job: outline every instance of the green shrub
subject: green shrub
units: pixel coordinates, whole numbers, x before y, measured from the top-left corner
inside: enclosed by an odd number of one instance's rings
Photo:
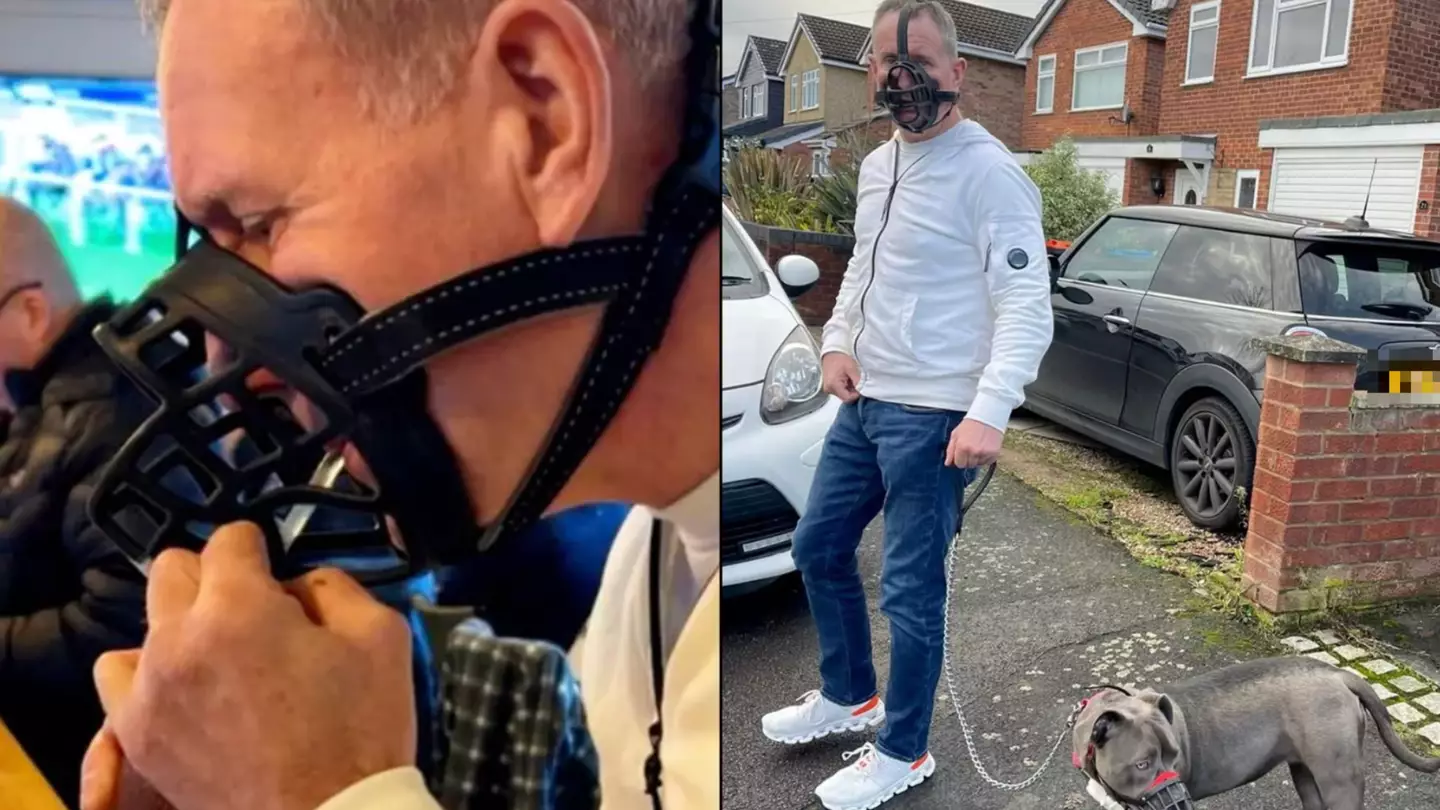
[[[1101,175],[1080,167],[1075,144],[1067,138],[1055,143],[1052,148],[1035,157],[1024,169],[1039,189],[1042,199],[1042,216],[1044,233],[1047,238],[1065,241],[1073,240],[1103,215],[1120,204],[1118,196],[1110,191]]]
[[[830,231],[829,222],[819,211],[808,170],[808,164],[768,148],[740,148],[732,154],[725,166],[725,182],[733,210],[740,219],[758,224],[797,230]]]
[[[815,181],[814,189],[820,213],[834,223],[838,232],[853,235],[857,204],[859,171],[864,158],[886,140],[873,133],[869,127],[858,127],[846,131],[837,136],[836,145],[831,154],[830,174]]]

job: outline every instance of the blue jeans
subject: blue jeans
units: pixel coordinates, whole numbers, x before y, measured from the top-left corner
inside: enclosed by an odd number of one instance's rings
[[[885,699],[887,720],[875,744],[883,753],[903,761],[916,761],[927,752],[928,738],[943,652],[943,606],[946,588],[945,558],[959,518],[960,493],[973,478],[973,471],[944,466],[944,458],[950,435],[965,415],[960,412],[926,409],[863,398],[843,405],[826,438],[805,512],[793,540],[793,558],[803,577],[819,637],[822,695],[839,705],[860,705],[877,694],[866,598],[855,555],[863,531],[884,506],[884,532],[880,607],[891,623],[891,674]]]

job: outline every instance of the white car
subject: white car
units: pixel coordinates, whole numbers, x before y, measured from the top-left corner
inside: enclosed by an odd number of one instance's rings
[[[774,272],[734,215],[722,205],[722,335],[722,587],[727,595],[752,590],[795,570],[790,541],[805,506],[826,433],[839,408],[839,401],[822,390],[819,350],[790,300],[815,284],[820,272],[813,260],[795,254],[781,258]]]

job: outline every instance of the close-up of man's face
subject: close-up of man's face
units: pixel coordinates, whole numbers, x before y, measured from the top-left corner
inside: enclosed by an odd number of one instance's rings
[[[544,247],[568,244],[595,229],[639,229],[646,187],[616,189],[609,68],[596,32],[572,4],[537,0],[496,4],[453,57],[413,66],[413,75],[386,76],[361,43],[345,38],[302,0],[259,0],[238,6],[218,0],[184,0],[170,8],[161,32],[158,82],[178,208],[217,241],[292,289],[332,284],[372,313],[459,274]],[[432,412],[452,445],[486,459],[484,480],[461,458],[482,512],[493,513],[518,479],[556,413],[598,321],[598,308],[546,316],[452,351],[429,365]],[[603,210],[635,212],[630,221],[597,222],[599,202],[613,202]]]
[[[966,66],[965,60],[956,56],[953,50],[946,47],[940,28],[929,14],[921,12],[910,15],[908,31],[908,60],[922,68],[937,84],[940,91],[958,91],[963,83]],[[899,61],[898,32],[900,13],[887,13],[876,21],[873,31],[873,53],[869,68],[870,80],[874,89],[884,88],[890,70]],[[910,89],[914,82],[909,73],[902,71],[898,74],[900,89]]]

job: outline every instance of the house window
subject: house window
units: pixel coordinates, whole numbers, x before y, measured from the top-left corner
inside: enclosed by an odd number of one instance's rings
[[[1237,173],[1234,205],[1236,208],[1255,209],[1259,178],[1259,170],[1242,170]]]
[[[809,110],[819,106],[819,70],[815,69],[804,72],[802,81],[803,89],[802,109]]]
[[[1213,81],[1216,56],[1220,3],[1216,2],[1198,4],[1191,8],[1187,52],[1186,83],[1200,83]]]
[[[798,74],[791,74],[789,84],[790,84],[789,97],[789,110],[793,112],[797,111],[798,107],[800,91],[799,86],[799,80],[800,78]]]
[[[767,85],[759,85],[752,88],[752,115],[755,117],[764,117],[765,113],[767,89]]]
[[[1122,107],[1124,103],[1125,79],[1125,70],[1128,47],[1127,42],[1076,50],[1071,111],[1108,109]]]
[[[741,103],[740,118],[745,119],[751,118],[752,113],[752,99],[750,87],[741,88]]]
[[[1052,113],[1054,96],[1056,59],[1056,55],[1047,55],[1039,58],[1037,62],[1036,107],[1035,113]]]
[[[1255,0],[1249,68],[1249,75],[1303,71],[1344,64],[1347,58],[1353,0]]]
[[[811,174],[815,177],[824,177],[829,175],[828,155],[827,150],[822,147],[812,150],[812,169]]]

